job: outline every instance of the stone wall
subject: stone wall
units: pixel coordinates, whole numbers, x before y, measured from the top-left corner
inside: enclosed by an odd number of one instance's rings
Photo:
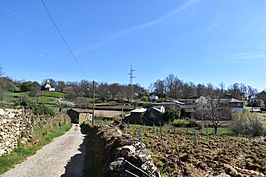
[[[33,130],[32,119],[32,114],[28,111],[27,111],[20,109],[1,109],[0,107],[0,156],[10,152],[17,146],[19,138],[21,141],[21,143],[26,142],[31,138],[32,128]]]
[[[151,155],[144,144],[139,140],[124,132],[123,129],[123,125],[119,125],[92,127],[88,128],[87,133],[87,140],[86,161],[90,162],[86,168],[88,168],[87,172],[85,172],[85,177],[97,176],[108,177],[121,177],[119,176],[128,177],[134,176],[145,177],[160,177],[160,174],[157,168],[154,164]]]

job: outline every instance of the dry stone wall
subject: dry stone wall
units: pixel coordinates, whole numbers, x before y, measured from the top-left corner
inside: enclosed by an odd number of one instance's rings
[[[123,131],[123,125],[115,124],[111,126],[105,126],[93,127],[94,131],[90,131],[96,133],[96,136],[92,139],[94,139],[93,145],[95,148],[94,154],[98,154],[94,158],[86,160],[95,161],[93,162],[97,163],[97,168],[94,163],[94,166],[99,170],[94,173],[104,177],[129,177],[133,176],[144,177],[160,177],[159,171],[152,160],[150,152],[147,150],[145,145],[140,140],[135,138],[128,134]]]
[[[10,152],[17,146],[19,138],[21,141],[21,143],[25,143],[31,138],[32,128],[33,130],[32,119],[32,114],[28,111],[26,111],[22,109],[1,109],[0,107],[0,156]]]

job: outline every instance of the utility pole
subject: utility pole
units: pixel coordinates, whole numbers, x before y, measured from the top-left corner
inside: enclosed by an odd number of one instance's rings
[[[94,125],[95,121],[95,82],[93,79],[93,106],[92,119],[92,125]]]
[[[130,73],[127,74],[130,76],[130,102],[132,102],[133,94],[133,79],[136,78],[133,74],[134,71],[137,71],[133,69],[132,66],[132,64],[130,68]]]

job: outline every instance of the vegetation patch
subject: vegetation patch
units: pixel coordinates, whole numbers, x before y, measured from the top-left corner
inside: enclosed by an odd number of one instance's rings
[[[195,124],[191,121],[187,119],[175,119],[172,123],[173,126],[178,127],[190,127],[194,125]]]

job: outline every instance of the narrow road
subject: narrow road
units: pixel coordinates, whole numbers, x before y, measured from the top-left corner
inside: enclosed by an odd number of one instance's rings
[[[45,146],[34,155],[30,157],[22,163],[15,166],[15,168],[10,170],[2,175],[2,177],[83,177],[83,164],[85,157],[85,146],[83,142],[84,138],[84,135],[82,135],[79,126],[73,125],[70,131],[62,136],[56,138],[49,144]]]

